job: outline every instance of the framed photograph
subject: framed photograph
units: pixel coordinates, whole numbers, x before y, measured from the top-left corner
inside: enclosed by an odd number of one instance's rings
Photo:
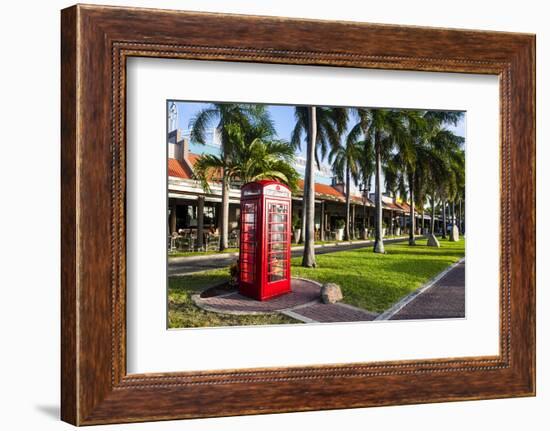
[[[528,396],[535,395],[535,36],[522,34],[80,5],[62,10],[62,190],[62,420],[82,425]]]

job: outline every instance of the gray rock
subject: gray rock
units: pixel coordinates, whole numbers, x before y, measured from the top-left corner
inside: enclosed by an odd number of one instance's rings
[[[459,231],[457,226],[455,225],[453,225],[453,226],[450,233],[450,241],[456,242],[459,241]]]
[[[440,244],[438,240],[434,234],[430,234],[429,236],[428,234],[427,246],[438,247],[440,247]]]
[[[334,283],[327,283],[322,286],[321,291],[321,296],[322,302],[326,304],[329,303],[335,303],[343,299],[343,297],[340,286]]]

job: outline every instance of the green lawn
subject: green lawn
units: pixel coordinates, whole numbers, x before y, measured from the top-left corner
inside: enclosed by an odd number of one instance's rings
[[[182,251],[168,252],[168,256],[169,258],[174,257],[181,257],[198,256],[207,255],[218,254],[223,252],[217,251],[210,250],[212,251],[192,251],[184,252]],[[223,253],[230,253],[238,252],[240,250],[237,248],[227,248]]]
[[[337,282],[343,290],[344,302],[353,305],[375,312],[383,312],[402,297],[418,288],[427,281],[464,256],[465,250],[465,242],[462,238],[459,242],[440,240],[441,248],[426,247],[426,240],[417,240],[417,246],[411,248],[406,242],[386,245],[387,254],[383,255],[373,253],[371,247],[361,249],[338,252],[316,256],[317,268],[313,269],[304,268],[300,266],[301,258],[292,258],[292,274],[296,277],[303,277],[323,282]]]
[[[348,240],[347,241],[341,240],[342,241],[334,240],[328,240],[322,241],[318,240],[313,243],[316,245],[323,245],[342,244],[346,244],[350,242],[352,243],[356,242],[365,241],[373,241],[375,237],[368,237],[367,239],[359,238]],[[386,235],[384,238],[385,240],[389,239],[393,239],[401,237],[405,237],[408,236],[404,234],[404,235],[399,236],[393,235]],[[300,245],[302,244],[294,244],[293,242],[292,246]]]
[[[317,268],[313,269],[300,267],[301,257],[292,259],[292,276],[312,279],[321,282],[337,282],[343,290],[344,302],[375,312],[383,312],[401,298],[416,289],[465,255],[465,242],[462,238],[458,243],[440,240],[441,248],[426,247],[426,240],[417,240],[417,246],[411,247],[405,242],[386,245],[386,255],[373,254],[371,247],[361,249],[335,252],[316,256]],[[280,315],[244,316],[223,315],[204,311],[195,306],[191,300],[191,295],[213,285],[228,279],[228,268],[202,272],[180,277],[169,278],[169,328],[216,326],[253,325],[288,323],[298,323],[293,319]]]
[[[180,251],[168,252],[168,258],[177,257],[184,257],[197,256],[219,254],[223,252],[211,250],[209,251]],[[315,245],[324,245],[341,244],[351,242],[373,240],[370,236],[367,240],[359,239],[355,239],[348,241],[324,240],[326,241],[315,241]],[[228,248],[222,253],[235,253],[240,250],[237,248]],[[396,236],[386,236],[385,239],[390,239],[397,238]],[[290,245],[293,247],[302,245],[293,243]]]

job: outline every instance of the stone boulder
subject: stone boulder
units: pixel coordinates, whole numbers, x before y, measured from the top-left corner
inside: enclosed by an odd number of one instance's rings
[[[430,234],[429,236],[428,234],[427,246],[438,247],[440,247],[440,244],[438,240],[434,234]]]
[[[450,233],[450,241],[456,242],[459,241],[459,230],[457,226],[455,225],[453,225],[453,226]]]
[[[343,297],[340,286],[334,283],[327,283],[322,286],[321,291],[321,296],[322,302],[326,304],[331,303],[335,303],[342,300]]]

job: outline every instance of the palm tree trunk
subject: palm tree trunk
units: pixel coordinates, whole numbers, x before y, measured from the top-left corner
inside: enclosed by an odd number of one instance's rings
[[[459,201],[459,207],[458,218],[459,218],[458,222],[459,234],[462,235],[463,235],[462,226],[463,221],[462,212],[462,198],[460,198]]]
[[[315,148],[317,127],[316,114],[316,106],[311,106],[308,110],[309,117],[306,170],[304,190],[307,190],[306,203],[306,212],[305,241],[303,255],[302,266],[311,268],[316,266],[314,247],[314,200],[315,196],[314,191],[313,170],[313,166],[315,155]]]
[[[424,213],[425,215],[424,205],[422,205],[422,213],[421,211],[422,217],[422,230],[420,231],[420,235],[424,235]]]
[[[222,202],[221,206],[222,208],[220,232],[220,241],[219,250],[223,251],[228,248],[228,235],[229,213],[229,180],[224,172],[222,180]]]
[[[321,201],[321,208],[320,227],[320,239],[323,243],[325,240],[325,228],[326,230],[325,221],[325,201]]]
[[[351,222],[350,220],[351,225],[350,229],[351,239],[356,239],[355,228],[355,209],[356,207],[354,203],[352,206],[351,204]]]
[[[432,194],[431,203],[431,211],[430,230],[430,234],[432,235],[434,234],[435,226],[435,198]]]
[[[346,203],[345,216],[346,218],[344,234],[344,240],[347,241],[351,240],[350,233],[350,172],[349,167],[346,167],[346,183],[345,185],[346,189],[345,195],[346,193]]]
[[[442,219],[443,227],[441,239],[446,239],[446,201],[444,198],[442,201]]]
[[[410,206],[410,220],[409,241],[409,245],[416,245],[415,240],[416,221],[415,218],[415,208],[414,185],[414,174],[409,174],[409,184]]]
[[[375,219],[375,234],[374,253],[385,253],[382,235],[382,210],[381,187],[381,173],[382,169],[381,164],[380,141],[380,137],[379,133],[375,133],[375,155],[376,159],[375,164],[375,212],[376,210]]]
[[[367,207],[365,202],[363,205],[363,220],[362,227],[363,229],[361,237],[363,239],[367,239],[366,230],[368,225],[367,224]]]
[[[301,230],[300,237],[298,243],[302,245],[305,241],[306,219],[306,208],[307,194],[307,190],[305,184],[306,180],[304,177],[304,186],[302,203],[301,220]]]
[[[456,225],[456,217],[455,206],[455,202],[453,199],[452,206],[452,222],[453,226]]]

